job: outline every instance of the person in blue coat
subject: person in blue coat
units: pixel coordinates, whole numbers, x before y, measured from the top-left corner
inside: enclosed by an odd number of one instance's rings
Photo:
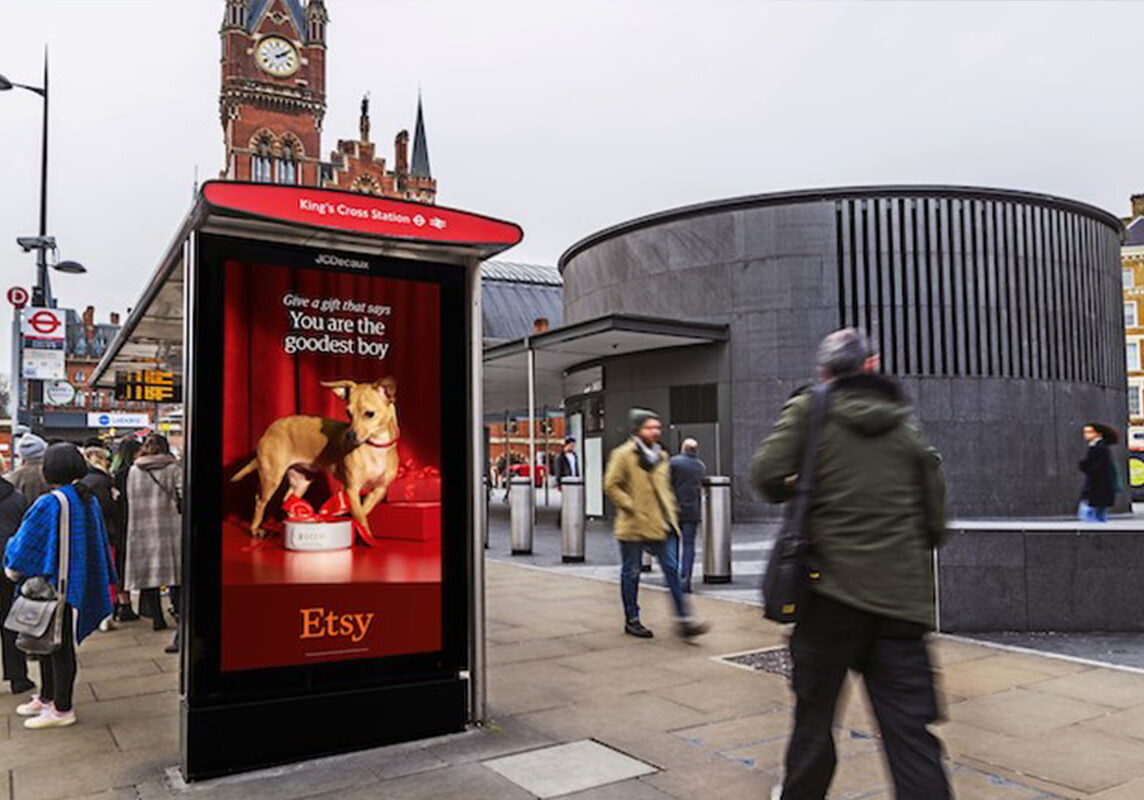
[[[59,489],[68,503],[70,528],[67,532],[70,550],[62,645],[53,653],[41,659],[42,686],[39,694],[16,708],[18,714],[27,718],[23,724],[30,729],[70,726],[76,722],[73,699],[76,670],[76,645],[97,629],[101,621],[113,612],[109,588],[115,577],[101,510],[90,488],[81,482],[87,472],[87,463],[79,449],[71,443],[56,443],[47,448],[42,468],[44,476],[53,489]],[[7,543],[4,560],[5,572],[14,582],[38,575],[56,586],[58,582],[61,504],[55,493],[51,492],[40,496],[26,513],[19,528]]]
[[[680,525],[681,537],[680,578],[685,592],[692,592],[691,579],[695,557],[697,531],[701,516],[701,503],[702,481],[706,474],[706,466],[698,456],[699,444],[694,438],[686,438],[681,445],[681,452],[670,459],[670,469],[671,481],[678,505],[678,516]]]

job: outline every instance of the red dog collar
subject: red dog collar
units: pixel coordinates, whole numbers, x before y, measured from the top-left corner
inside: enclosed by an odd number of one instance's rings
[[[400,437],[398,436],[388,442],[379,444],[371,440],[366,440],[365,444],[369,445],[369,446],[381,449],[385,449],[395,446]]]

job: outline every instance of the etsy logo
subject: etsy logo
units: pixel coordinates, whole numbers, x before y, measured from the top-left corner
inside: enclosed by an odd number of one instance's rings
[[[359,643],[366,637],[375,617],[375,613],[360,613],[338,614],[321,607],[300,609],[301,623],[300,639],[349,638],[352,643]]]

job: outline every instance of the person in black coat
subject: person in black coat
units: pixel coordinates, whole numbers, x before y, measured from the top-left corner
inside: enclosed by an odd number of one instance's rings
[[[706,474],[706,466],[698,456],[699,444],[694,438],[686,438],[681,445],[681,452],[670,459],[670,472],[672,485],[678,506],[678,516],[681,532],[680,578],[685,592],[691,592],[691,578],[695,557],[695,545],[701,514],[701,503],[702,481]]]
[[[31,691],[35,686],[29,678],[26,657],[16,646],[17,633],[3,627],[0,638],[4,679],[8,681],[14,694],[21,694]],[[19,527],[24,514],[28,507],[28,502],[22,493],[8,480],[0,478],[0,553],[3,553],[9,539]],[[0,572],[0,626],[8,616],[17,586]]]
[[[1087,423],[1082,430],[1087,446],[1086,456],[1079,462],[1079,469],[1085,476],[1078,516],[1082,521],[1093,522],[1106,522],[1109,508],[1115,504],[1117,475],[1110,448],[1119,438],[1111,428],[1098,423]]]

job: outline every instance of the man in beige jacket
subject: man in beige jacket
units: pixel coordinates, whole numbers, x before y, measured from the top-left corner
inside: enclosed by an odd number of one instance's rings
[[[611,452],[604,480],[604,490],[616,509],[614,529],[622,555],[621,592],[625,616],[625,633],[642,638],[651,638],[654,634],[639,621],[638,590],[643,553],[646,549],[658,559],[673,600],[677,617],[677,632],[686,639],[705,633],[709,626],[692,618],[680,581],[677,558],[679,530],[676,499],[670,484],[669,459],[659,443],[663,424],[654,412],[643,409],[632,409],[628,416],[632,437]]]

